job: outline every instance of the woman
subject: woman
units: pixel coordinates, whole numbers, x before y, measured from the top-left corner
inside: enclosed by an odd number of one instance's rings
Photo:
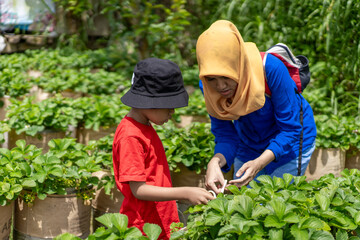
[[[246,185],[257,176],[265,174],[272,176],[282,177],[285,172],[297,176],[298,168],[300,134],[303,129],[303,137],[300,174],[304,174],[315,146],[316,128],[311,107],[301,94],[296,93],[296,86],[284,64],[273,55],[268,54],[264,69],[261,56],[259,51],[254,43],[244,42],[235,25],[228,21],[220,20],[212,24],[198,39],[196,51],[200,74],[200,87],[203,91],[207,110],[211,118],[211,130],[215,137],[216,146],[213,157],[208,164],[206,179],[206,186],[216,192],[220,193],[220,186],[225,182],[221,169],[226,173],[234,163],[234,179],[228,183],[240,186]],[[272,95],[265,97],[265,76]],[[303,127],[300,122],[300,112],[301,106],[303,111]]]

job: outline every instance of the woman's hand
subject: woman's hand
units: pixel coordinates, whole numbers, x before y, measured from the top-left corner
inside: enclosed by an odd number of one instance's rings
[[[232,180],[228,183],[235,185],[239,187],[248,185],[250,181],[252,181],[261,170],[272,161],[275,159],[275,156],[271,150],[265,150],[259,157],[251,161],[249,161],[243,164],[241,168],[237,171],[236,176],[237,177],[243,176],[240,179]]]
[[[219,194],[224,183],[224,177],[220,167],[222,167],[226,164],[226,160],[224,156],[221,154],[216,154],[210,161],[207,166],[206,178],[205,185],[207,188],[212,190],[217,194]]]

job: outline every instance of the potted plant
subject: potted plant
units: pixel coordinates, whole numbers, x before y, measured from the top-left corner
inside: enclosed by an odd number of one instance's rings
[[[21,164],[17,164],[20,157],[22,156],[15,151],[9,150],[5,148],[0,148],[0,229],[3,229],[0,232],[0,239],[9,239],[9,237],[12,233],[12,217],[14,206],[14,202],[18,197],[22,190],[21,179],[23,169],[22,168]]]
[[[346,152],[345,168],[351,169],[355,168],[360,169],[360,120],[352,117],[348,117],[346,122],[347,136],[349,140],[348,140],[350,144],[350,147]]]
[[[5,68],[0,70],[0,120],[4,120],[6,116],[7,109],[10,104],[10,98],[22,98],[25,94],[29,93],[32,84],[28,81],[27,77],[23,71],[15,68]]]
[[[107,96],[103,95],[99,96],[94,95],[91,97],[87,97],[76,99],[74,102],[73,107],[81,110],[84,114],[82,120],[79,122],[77,130],[77,138],[80,143],[87,144],[91,140],[96,140],[115,132],[117,126],[120,122],[122,118],[126,115],[130,108],[121,103],[120,96],[115,94]]]
[[[309,164],[306,170],[305,174],[308,180],[312,180],[317,179],[324,175],[328,173],[332,173],[336,176],[340,176],[340,172],[345,168],[345,160],[346,150],[348,150],[350,146],[349,140],[346,136],[348,132],[347,133],[346,126],[346,118],[335,115],[315,115],[315,121],[317,125],[317,129],[316,148],[312,156]]]
[[[49,150],[46,154],[41,153],[41,149],[34,149],[30,150],[23,140],[17,142],[18,152],[23,153],[24,157],[26,152],[30,157],[25,157],[19,164],[24,166],[24,171],[22,177],[22,184],[23,190],[19,196],[15,206],[14,229],[14,235],[21,238],[25,236],[29,236],[37,238],[53,238],[61,233],[68,232],[83,238],[89,234],[90,228],[90,219],[91,212],[90,201],[93,197],[98,179],[91,174],[101,169],[95,162],[93,157],[85,150],[85,146],[70,138],[52,139],[49,143]],[[33,155],[34,151],[38,154]]]
[[[37,103],[32,103],[33,97],[27,97],[22,101],[20,101],[13,99],[7,114],[7,122],[12,130],[9,134],[9,148],[13,148],[15,146],[15,142],[19,139],[25,139],[28,143],[33,144],[40,148],[45,152],[48,150],[48,143],[50,139],[65,137],[70,125],[71,126],[76,126],[83,116],[83,112],[79,109],[73,108],[72,99],[68,98],[64,98],[59,95],[53,97]]]
[[[98,140],[94,140],[90,141],[86,148],[94,157],[96,162],[102,169],[92,174],[100,179],[96,190],[95,196],[92,202],[93,214],[93,229],[96,229],[101,226],[98,221],[95,221],[96,218],[104,214],[109,213],[119,213],[122,202],[124,198],[122,194],[117,188],[114,175],[112,159],[112,153],[113,135],[115,134],[111,134]]]

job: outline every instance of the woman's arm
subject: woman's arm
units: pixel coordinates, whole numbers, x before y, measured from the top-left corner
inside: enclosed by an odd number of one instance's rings
[[[220,193],[220,190],[224,183],[224,178],[221,169],[223,167],[226,165],[226,160],[225,158],[222,154],[218,153],[213,156],[213,157],[210,161],[207,166],[206,179],[205,183],[206,187],[212,189],[216,194]]]
[[[135,197],[141,200],[152,201],[160,201],[181,200],[185,200],[189,202],[193,205],[203,204],[207,204],[208,201],[214,199],[213,195],[204,188],[194,187],[161,187],[157,186],[149,185],[144,182],[138,182],[132,181],[129,182],[130,186],[132,192]]]
[[[232,180],[228,183],[230,184],[234,184],[238,186],[238,187],[245,186],[251,181],[252,181],[259,172],[267,165],[272,161],[276,158],[275,157],[274,153],[270,150],[265,150],[259,157],[251,161],[245,162],[241,168],[240,168],[236,174],[236,177],[241,177],[239,176],[243,175],[240,179]]]

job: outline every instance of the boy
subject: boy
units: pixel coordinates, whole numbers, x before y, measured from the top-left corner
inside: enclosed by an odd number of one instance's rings
[[[188,105],[188,95],[183,85],[183,81],[180,69],[176,64],[168,60],[149,58],[141,61],[135,66],[131,88],[121,99],[124,104],[132,108],[117,127],[113,144],[113,162],[115,178],[117,186],[124,196],[124,200],[119,213],[128,215],[129,227],[135,226],[142,230],[144,223],[156,223],[163,229],[159,239],[170,239],[170,226],[172,222],[179,222],[177,208],[175,200],[186,200],[193,204],[205,204],[214,198],[211,193],[202,188],[194,187],[172,187],[169,169],[163,146],[156,132],[150,123],[162,125],[169,120],[174,112],[174,108],[184,107]]]

